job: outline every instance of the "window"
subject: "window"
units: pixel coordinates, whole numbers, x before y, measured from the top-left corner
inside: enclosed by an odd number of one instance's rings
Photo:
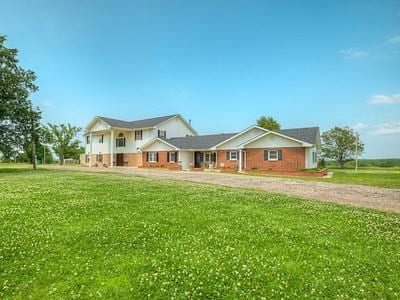
[[[86,144],[90,144],[90,137],[88,134],[86,137]]]
[[[312,157],[314,165],[316,162],[317,164],[317,158],[318,160],[317,156],[317,152],[312,152]]]
[[[142,140],[142,130],[135,130],[135,140]]]
[[[162,130],[158,130],[158,137],[161,138],[166,138],[166,131]]]
[[[101,143],[102,144],[104,140],[104,135],[102,134],[100,135],[99,136],[99,143]]]
[[[177,160],[177,153],[175,152],[169,152],[169,162],[176,162]]]
[[[269,153],[269,160],[278,160],[278,151],[276,150],[270,150]]]
[[[85,163],[89,163],[89,154],[86,154],[85,157]]]
[[[103,155],[101,154],[97,154],[96,157],[96,161],[100,163],[104,162],[103,161]]]
[[[238,152],[236,151],[230,151],[229,154],[229,160],[237,160],[238,158]]]
[[[157,162],[157,152],[149,152],[148,155],[148,162],[153,163]]]
[[[126,139],[123,134],[124,133],[120,133],[116,139],[116,147],[125,147]]]

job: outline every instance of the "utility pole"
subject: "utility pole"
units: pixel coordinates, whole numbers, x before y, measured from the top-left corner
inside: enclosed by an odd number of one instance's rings
[[[356,153],[355,168],[356,172],[358,172],[358,135],[356,131]]]

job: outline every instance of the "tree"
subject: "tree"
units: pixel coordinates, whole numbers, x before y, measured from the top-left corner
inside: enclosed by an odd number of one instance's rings
[[[77,134],[81,131],[81,128],[73,126],[69,124],[59,124],[61,125],[53,124],[48,124],[48,131],[50,138],[49,142],[52,144],[53,151],[58,155],[60,166],[64,163],[64,157],[76,158],[80,153],[80,143],[77,138]]]
[[[322,139],[322,151],[325,158],[336,160],[340,165],[343,169],[345,163],[354,159],[356,154],[359,155],[363,152],[364,148],[364,144],[360,141],[358,133],[348,127],[335,127],[328,131],[323,133],[321,137]],[[357,154],[356,151],[356,141],[357,143]]]
[[[34,84],[36,77],[33,71],[24,69],[18,65],[17,53],[17,49],[8,48],[4,46],[6,40],[6,36],[0,35],[0,151],[5,158],[8,159],[16,155],[26,141],[35,135],[32,131],[41,117],[39,110],[32,109],[32,104],[29,98],[30,93],[37,91],[38,87]]]
[[[280,129],[281,127],[281,126],[278,121],[277,121],[273,118],[270,116],[261,116],[257,121],[257,125],[266,129],[276,131]]]
[[[41,126],[37,131],[37,137],[35,140],[35,146],[36,158],[43,163],[51,163],[54,161],[53,156],[49,150],[47,145],[51,138],[48,136],[49,132],[46,127]],[[32,144],[30,140],[27,140],[23,146],[23,152],[18,155],[16,159],[20,162],[30,162],[32,158]]]

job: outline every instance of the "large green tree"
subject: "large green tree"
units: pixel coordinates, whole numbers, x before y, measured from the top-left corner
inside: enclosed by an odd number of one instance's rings
[[[40,120],[41,116],[40,111],[32,108],[32,104],[29,98],[30,94],[37,91],[38,87],[35,84],[36,77],[34,72],[30,70],[26,70],[19,66],[19,62],[17,58],[18,53],[17,49],[9,48],[5,46],[6,37],[0,34],[0,153],[6,158],[11,158],[18,152],[29,139],[34,146],[33,140],[37,137],[35,131]]]
[[[275,131],[281,129],[281,127],[280,123],[270,116],[261,116],[257,121],[257,125],[266,129]]]
[[[344,168],[344,164],[348,161],[354,160],[356,155],[362,154],[364,150],[364,144],[360,141],[359,136],[354,130],[348,127],[335,127],[325,132],[321,135],[322,141],[322,151],[325,158],[336,160],[340,164],[341,168]]]
[[[78,159],[81,152],[80,142],[76,136],[81,132],[81,128],[72,125],[68,123],[69,124],[48,124],[49,142],[52,146],[52,148],[56,155],[58,156],[60,165],[64,164],[64,158],[73,158]]]

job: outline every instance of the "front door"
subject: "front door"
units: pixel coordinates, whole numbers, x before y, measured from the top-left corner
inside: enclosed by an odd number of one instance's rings
[[[119,166],[123,166],[124,164],[124,154],[122,153],[117,153],[116,156],[116,165]]]
[[[203,152],[194,152],[194,167],[197,168],[201,168],[203,163]]]

